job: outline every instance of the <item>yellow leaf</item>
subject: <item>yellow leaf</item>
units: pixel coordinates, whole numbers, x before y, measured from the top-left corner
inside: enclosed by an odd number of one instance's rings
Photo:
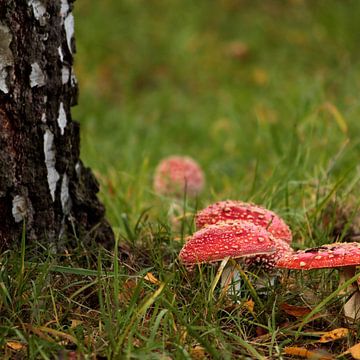
[[[285,347],[284,350],[285,354],[293,356],[297,356],[303,358],[314,360],[333,360],[334,358],[332,355],[324,351],[320,350],[308,350],[304,348],[300,347]]]
[[[254,306],[255,304],[253,300],[251,299],[247,301],[242,305],[250,312],[253,313],[254,311]]]
[[[83,321],[75,319],[71,319],[71,324],[70,326],[72,329],[75,328],[80,325],[83,324]]]
[[[321,336],[319,342],[324,343],[334,341],[348,336],[349,332],[350,331],[346,328],[340,328],[327,332]]]
[[[25,346],[25,344],[15,341],[9,341],[6,343],[7,347],[8,347],[13,350],[18,351],[22,350]]]
[[[350,353],[354,359],[360,359],[360,343],[358,343],[347,350],[346,353]]]
[[[195,345],[190,351],[190,355],[192,360],[203,360],[207,358],[206,353],[204,348],[198,345]]]
[[[150,272],[148,272],[144,277],[144,279],[148,281],[153,284],[159,285],[160,283],[160,281]]]

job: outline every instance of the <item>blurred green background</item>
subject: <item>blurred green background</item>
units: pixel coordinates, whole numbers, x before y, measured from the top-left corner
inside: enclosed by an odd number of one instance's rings
[[[207,176],[207,189],[200,201],[204,203],[227,198],[250,200],[275,208],[284,216],[293,215],[300,208],[308,209],[304,202],[312,201],[318,191],[327,191],[343,180],[353,193],[358,173],[360,116],[359,87],[360,2],[356,0],[313,1],[159,0],[76,0],[75,8],[77,52],[76,71],[80,88],[79,105],[73,110],[74,118],[82,124],[82,159],[93,168],[103,186],[102,196],[107,206],[110,219],[116,225],[119,217],[114,207],[137,213],[157,199],[151,191],[152,173],[160,158],[172,154],[192,155],[202,166]]]

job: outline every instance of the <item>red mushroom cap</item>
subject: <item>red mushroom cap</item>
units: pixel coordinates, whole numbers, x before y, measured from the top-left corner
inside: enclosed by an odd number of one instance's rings
[[[245,221],[235,221],[233,222],[223,222],[205,227],[194,233],[185,244],[179,255],[180,260],[185,264],[190,265],[200,263],[220,261],[229,256],[235,258],[272,253],[275,249],[275,241],[271,234],[261,227]]]
[[[280,268],[291,269],[305,270],[327,268],[331,268],[360,265],[360,243],[334,243],[320,246],[320,247],[297,251],[292,254],[287,254],[280,258],[276,264],[276,267]]]
[[[227,201],[221,201],[211,205],[197,213],[196,218],[196,227],[199,229],[207,225],[214,224],[220,221],[233,220],[243,220],[251,222],[266,229],[276,238],[281,239],[289,243],[292,241],[292,235],[291,231],[282,218],[273,212],[260,206],[239,201],[225,200]]]
[[[286,255],[291,255],[294,251],[287,242],[280,239],[275,239],[275,251],[271,254],[258,255],[246,258],[244,263],[248,266],[256,265],[255,266],[259,265],[267,269],[271,269],[275,267],[278,260]]]
[[[183,196],[185,191],[189,196],[194,197],[198,195],[203,190],[205,182],[203,171],[197,162],[190,157],[182,156],[171,156],[162,160],[157,167],[155,171],[153,184],[155,192],[163,195],[178,196],[176,197]]]

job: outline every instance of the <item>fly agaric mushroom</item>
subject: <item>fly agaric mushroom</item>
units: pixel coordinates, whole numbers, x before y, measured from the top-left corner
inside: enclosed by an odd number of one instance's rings
[[[264,254],[272,254],[275,250],[275,240],[273,236],[263,228],[246,221],[229,221],[207,226],[199,230],[192,235],[185,244],[180,252],[179,257],[182,262],[186,265],[191,265],[221,261],[229,257],[234,259],[238,258]],[[221,284],[223,285],[229,282],[235,270],[228,267],[224,269],[221,278]]]
[[[274,268],[279,259],[280,259],[286,255],[291,255],[294,251],[287,242],[280,239],[275,239],[274,244],[275,250],[272,254],[258,255],[253,257],[249,257],[245,259],[245,264],[248,266],[255,266],[260,265],[266,270],[270,270]]]
[[[283,220],[275,213],[260,206],[239,201],[227,200],[225,201],[221,201],[211,205],[197,213],[196,218],[196,227],[200,229],[207,225],[214,224],[220,221],[235,220],[242,220],[247,221],[264,228],[276,238],[286,241],[287,243],[291,243],[292,239],[292,234],[289,228]]]
[[[360,243],[334,243],[320,246],[320,247],[297,251],[292,254],[287,254],[280,258],[276,264],[276,267],[287,269],[305,270],[329,268],[337,268],[339,271],[339,287],[354,276],[356,271],[356,266],[360,265]],[[358,284],[355,280],[347,289],[346,293],[353,293],[344,306],[344,313],[346,317],[354,321],[360,320],[360,293]]]
[[[158,194],[179,197],[183,196],[185,192],[189,197],[195,197],[200,194],[204,187],[205,181],[203,171],[197,162],[191,158],[186,156],[171,156],[162,160],[157,167],[155,171],[153,185],[154,189]]]

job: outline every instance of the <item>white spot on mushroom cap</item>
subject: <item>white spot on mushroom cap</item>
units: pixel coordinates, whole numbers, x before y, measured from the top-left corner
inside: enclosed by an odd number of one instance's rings
[[[55,168],[56,160],[56,154],[54,144],[54,136],[52,132],[47,128],[44,134],[44,148],[45,162],[47,170],[47,176],[48,184],[51,196],[53,201],[55,201],[55,195],[56,187],[57,183],[60,178],[59,174]]]
[[[61,134],[62,135],[64,134],[64,130],[67,124],[67,118],[64,107],[63,102],[61,102],[59,108],[59,112],[57,121],[60,128]]]
[[[21,222],[25,217],[27,213],[27,207],[26,200],[23,196],[17,195],[13,198],[12,205],[12,214],[16,223]]]
[[[34,62],[36,63],[31,64],[30,84],[30,85],[32,88],[36,86],[39,87],[45,85],[45,76],[38,63]]]

